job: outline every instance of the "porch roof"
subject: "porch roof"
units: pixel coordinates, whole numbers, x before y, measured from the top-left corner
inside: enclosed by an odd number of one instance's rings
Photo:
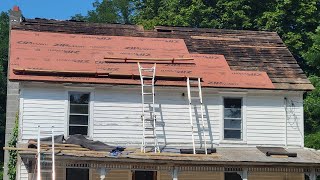
[[[153,153],[140,153],[138,150],[134,151],[127,150],[118,156],[113,156],[106,152],[90,151],[62,150],[57,153],[56,161],[61,161],[77,163],[86,162],[84,163],[103,164],[119,164],[123,163],[128,164],[132,163],[135,164],[149,164],[163,166],[174,166],[178,167],[189,166],[245,166],[256,167],[254,166],[262,167],[293,167],[308,168],[306,167],[320,168],[320,152],[312,149],[300,148],[290,148],[285,150],[290,153],[297,153],[297,157],[273,156],[267,156],[258,149],[254,147],[217,147],[217,152],[210,155],[167,153],[166,152],[157,154]],[[36,151],[18,151],[22,158],[34,159]]]

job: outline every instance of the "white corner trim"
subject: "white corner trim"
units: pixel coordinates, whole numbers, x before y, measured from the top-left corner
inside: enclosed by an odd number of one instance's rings
[[[19,128],[17,129],[19,129],[18,134],[18,142],[22,142],[23,136],[22,138],[23,134],[23,118],[24,102],[24,92],[23,88],[20,88],[20,91],[19,96],[20,94],[19,103],[19,113],[18,111],[19,116],[18,125]]]

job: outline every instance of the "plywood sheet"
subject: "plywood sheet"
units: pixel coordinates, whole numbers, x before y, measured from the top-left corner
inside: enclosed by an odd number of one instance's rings
[[[225,87],[248,88],[274,88],[273,84],[265,72],[249,71],[232,71],[223,55],[207,54],[189,54],[188,50],[183,40],[179,39],[155,38],[132,37],[116,36],[102,36],[80,35],[57,33],[35,32],[27,31],[11,30],[10,48],[10,80],[17,80],[45,81],[64,82],[94,83],[117,84],[140,84],[139,79],[121,79],[97,76],[98,74],[123,75],[139,75],[137,63],[111,62],[105,57],[136,58],[193,58],[193,61],[188,61],[159,63],[155,60],[152,62],[157,62],[156,73],[157,77],[163,76],[180,77],[198,77],[202,78],[204,87]],[[62,72],[69,71],[97,73],[96,77],[83,77],[67,76],[57,73],[43,75],[35,74],[14,73],[13,69],[23,69],[47,71],[57,71]],[[166,80],[160,80],[155,83],[158,85],[168,85],[185,86],[186,82],[174,82]],[[143,67],[149,67],[154,64],[144,64]]]

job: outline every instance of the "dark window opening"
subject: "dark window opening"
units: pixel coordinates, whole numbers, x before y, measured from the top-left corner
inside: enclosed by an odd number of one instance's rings
[[[155,171],[134,171],[133,174],[132,180],[157,180],[157,172]]]
[[[67,168],[66,171],[66,180],[89,180],[89,169],[75,168]]]
[[[89,109],[90,95],[89,93],[75,92],[70,92],[69,95],[69,135],[80,134],[84,135],[88,135],[89,117]]]
[[[241,176],[235,172],[225,172],[224,177],[225,177],[224,180],[242,180]]]

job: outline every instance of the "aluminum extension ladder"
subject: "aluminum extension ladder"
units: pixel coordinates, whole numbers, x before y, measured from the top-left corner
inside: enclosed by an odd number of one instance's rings
[[[202,127],[200,129],[204,144],[204,150],[206,155],[207,153],[207,139],[205,131],[204,111],[202,95],[201,83],[201,79],[199,78],[196,80],[191,80],[188,76],[187,81],[188,98],[189,102],[189,111],[190,121],[192,133],[193,153],[196,154],[195,142],[194,133],[195,133],[194,128],[193,116],[192,109],[195,104],[194,102],[196,102],[199,104],[200,108],[200,115],[201,123]],[[194,98],[192,95],[192,92],[196,92],[197,94]],[[197,113],[196,116],[197,119],[199,117],[199,113]]]
[[[51,130],[52,131],[41,131],[41,127],[39,126],[38,127],[37,147],[37,180],[42,180],[41,173],[48,173],[48,172],[52,174],[52,180],[55,180],[56,175],[55,170],[55,151],[54,132],[54,128],[52,125]],[[45,160],[45,154],[42,154],[41,149],[41,135],[50,136],[51,136],[51,160]],[[51,170],[44,169],[43,170],[41,166],[42,162],[44,164],[51,164],[52,168]]]
[[[141,66],[139,62],[138,62],[141,84],[142,106],[142,113],[141,117],[143,125],[143,138],[141,148],[141,152],[145,153],[147,147],[153,147],[155,153],[160,152],[160,150],[157,137],[156,128],[155,102],[155,90],[154,86],[155,82],[156,64],[152,65],[154,66],[150,68],[145,68]],[[145,107],[148,106],[148,108]],[[154,145],[149,145],[152,144]]]

